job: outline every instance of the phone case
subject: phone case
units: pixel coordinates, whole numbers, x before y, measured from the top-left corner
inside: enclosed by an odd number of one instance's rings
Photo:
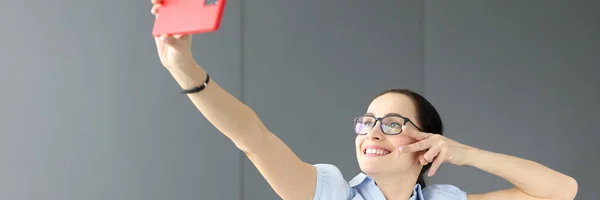
[[[164,0],[161,6],[157,11],[157,15],[152,32],[153,36],[159,36],[163,34],[173,35],[178,34],[196,34],[216,31],[219,29],[226,1],[227,0]]]

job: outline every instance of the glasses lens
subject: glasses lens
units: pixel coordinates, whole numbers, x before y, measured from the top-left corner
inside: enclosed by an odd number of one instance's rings
[[[400,117],[393,116],[390,116],[383,118],[381,127],[384,133],[389,134],[398,134],[402,132],[402,127],[404,123],[404,119]]]
[[[362,117],[357,117],[355,120],[355,132],[358,134],[366,134],[371,130],[375,123],[375,118],[370,116],[360,116]]]

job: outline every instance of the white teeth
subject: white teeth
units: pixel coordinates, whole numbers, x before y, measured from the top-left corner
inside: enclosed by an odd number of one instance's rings
[[[368,154],[386,155],[390,153],[389,151],[380,149],[366,149],[365,153]]]

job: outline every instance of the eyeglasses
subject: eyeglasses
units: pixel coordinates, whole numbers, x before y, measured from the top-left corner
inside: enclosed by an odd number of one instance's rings
[[[383,117],[376,117],[368,115],[359,116],[354,119],[354,125],[356,134],[360,135],[364,135],[369,133],[378,121],[380,122],[380,127],[383,133],[387,135],[399,135],[402,131],[402,127],[408,123],[410,123],[414,126],[420,131],[422,130],[408,118],[405,117],[398,114],[390,114]]]

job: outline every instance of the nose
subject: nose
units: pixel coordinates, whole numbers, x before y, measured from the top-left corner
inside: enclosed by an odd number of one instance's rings
[[[380,127],[380,121],[376,121],[376,122],[371,129],[367,134],[367,139],[374,140],[381,140],[385,137],[384,136]]]

